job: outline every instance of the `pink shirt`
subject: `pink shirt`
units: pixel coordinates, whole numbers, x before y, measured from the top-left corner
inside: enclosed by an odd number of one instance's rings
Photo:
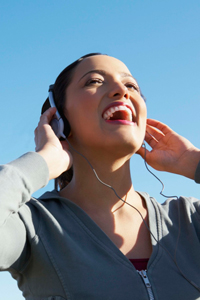
[[[129,259],[130,261],[138,271],[145,270],[147,269],[148,260],[149,260],[148,258],[144,258],[142,259]]]

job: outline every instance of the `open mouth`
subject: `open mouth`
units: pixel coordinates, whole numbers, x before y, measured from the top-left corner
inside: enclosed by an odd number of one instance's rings
[[[136,114],[135,110],[124,104],[113,104],[113,105],[108,107],[103,113],[103,119],[111,121],[120,121],[135,122],[136,120]]]

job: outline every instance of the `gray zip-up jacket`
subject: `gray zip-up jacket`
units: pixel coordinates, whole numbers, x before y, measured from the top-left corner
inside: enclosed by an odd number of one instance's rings
[[[56,191],[46,193],[38,200],[30,197],[32,193],[48,183],[48,169],[44,160],[39,154],[31,152],[10,163],[0,167],[0,269],[9,271],[18,282],[19,287],[23,292],[24,297],[28,300],[110,300],[131,300],[135,299],[142,300],[156,299],[163,300],[188,300],[200,299],[200,291],[187,281],[193,282],[200,287],[200,203],[197,199],[180,197],[178,200],[170,199],[163,204],[159,204],[145,193],[141,193],[147,204],[150,230],[155,237],[151,236],[153,251],[149,261],[146,273],[139,274],[131,263],[94,222],[82,209],[69,200],[60,197]],[[180,235],[176,255],[177,266],[173,260],[179,229],[179,219],[178,214],[180,214]],[[200,163],[196,172],[196,181],[200,183]]]

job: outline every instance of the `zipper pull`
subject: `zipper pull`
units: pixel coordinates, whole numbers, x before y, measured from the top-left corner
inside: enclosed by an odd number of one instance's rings
[[[155,300],[153,294],[151,285],[149,280],[147,274],[146,270],[141,270],[143,271],[138,271],[138,272],[142,278],[147,289],[147,290],[149,297],[150,300]]]

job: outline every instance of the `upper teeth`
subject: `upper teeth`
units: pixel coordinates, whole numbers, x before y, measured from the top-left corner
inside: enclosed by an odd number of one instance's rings
[[[129,116],[129,120],[132,121],[132,113],[131,109],[130,109],[127,107],[123,105],[118,105],[120,106],[115,106],[110,108],[107,110],[106,111],[103,115],[103,118],[106,120],[110,119],[116,111],[125,111],[127,112]]]

